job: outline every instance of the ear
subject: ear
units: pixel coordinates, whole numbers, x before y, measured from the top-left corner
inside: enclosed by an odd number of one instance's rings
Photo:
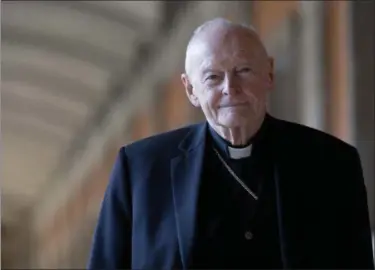
[[[187,75],[185,73],[181,75],[181,80],[185,88],[185,90],[189,100],[193,106],[198,107],[200,107],[199,101],[196,95],[195,95],[193,87]]]

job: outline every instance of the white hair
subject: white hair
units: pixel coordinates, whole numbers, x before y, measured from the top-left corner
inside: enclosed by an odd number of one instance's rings
[[[202,33],[208,28],[212,27],[213,26],[221,26],[227,28],[238,28],[246,30],[248,33],[254,36],[259,38],[258,34],[254,26],[248,24],[242,23],[236,23],[224,18],[219,17],[205,22],[201,25],[196,28],[193,33],[188,43],[186,48],[185,61],[185,71],[187,74],[188,70],[188,55],[189,51],[200,35]]]
[[[190,45],[191,41],[207,28],[214,25],[220,25],[229,28],[241,28],[246,30],[250,33],[254,35],[255,33],[257,36],[257,32],[254,26],[248,24],[242,23],[236,23],[224,18],[219,17],[205,22],[194,30],[193,34],[189,41]]]

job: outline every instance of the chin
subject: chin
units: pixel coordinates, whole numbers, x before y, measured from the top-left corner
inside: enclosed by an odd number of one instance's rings
[[[218,121],[220,125],[229,128],[233,128],[242,127],[248,125],[252,118],[252,116],[246,117],[245,117],[241,115],[228,115],[224,117],[223,117]]]

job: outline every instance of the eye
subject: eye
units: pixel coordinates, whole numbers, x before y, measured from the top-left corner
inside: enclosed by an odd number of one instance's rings
[[[247,67],[242,67],[244,68],[241,68],[237,71],[240,73],[247,73],[252,71],[251,68]]]
[[[215,74],[212,74],[208,75],[205,79],[205,81],[211,81],[219,79],[219,76]]]

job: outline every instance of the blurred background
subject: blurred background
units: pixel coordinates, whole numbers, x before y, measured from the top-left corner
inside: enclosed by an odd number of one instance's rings
[[[374,1],[118,1],[1,1],[1,152],[2,156],[1,199],[1,262],[3,268],[81,268],[85,267],[99,208],[118,149],[123,145],[147,136],[203,120],[202,114],[189,104],[180,81],[186,45],[194,29],[205,21],[220,16],[234,21],[253,24],[265,43],[270,54],[275,58],[276,86],[269,103],[271,115],[307,125],[330,133],[355,146],[360,152],[368,194],[372,228],[374,229]]]

